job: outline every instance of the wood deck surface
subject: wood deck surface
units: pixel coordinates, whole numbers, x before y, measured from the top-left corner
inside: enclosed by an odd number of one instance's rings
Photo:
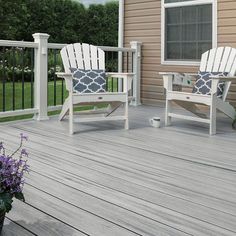
[[[212,137],[208,136],[208,125],[176,119],[171,127],[156,129],[149,126],[148,119],[154,116],[164,117],[164,110],[160,108],[145,106],[130,109],[130,131],[124,131],[122,122],[79,124],[74,127],[79,131],[71,137],[68,133],[68,120],[59,123],[56,116],[47,121],[40,122],[32,121],[22,121],[0,125],[0,140],[4,141],[9,149],[17,147],[19,133],[27,134],[30,138],[26,145],[30,154],[29,163],[32,171],[26,176],[27,182],[24,189],[26,200],[26,204],[15,200],[13,209],[7,216],[5,223],[3,235],[30,236],[35,235],[48,236],[65,235],[124,236],[143,235],[162,236],[167,235],[180,236],[191,235],[236,236],[236,131],[231,129],[231,121],[227,118],[219,117],[217,135]]]

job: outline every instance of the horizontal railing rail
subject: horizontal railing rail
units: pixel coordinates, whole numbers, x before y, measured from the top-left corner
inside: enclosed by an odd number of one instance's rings
[[[4,40],[0,40],[0,46],[10,47],[31,48],[36,48],[38,47],[38,43],[33,42],[19,41]]]
[[[136,52],[136,50],[132,48],[123,48],[119,47],[103,46],[97,46],[100,48],[105,51],[116,52]],[[52,43],[48,43],[48,48],[51,49],[61,49],[67,45],[68,44],[62,44]]]
[[[18,41],[4,40],[0,40],[0,118],[14,116],[30,114],[34,114],[34,117],[40,120],[48,119],[48,111],[60,110],[67,94],[63,80],[57,78],[56,72],[64,70],[60,56],[60,50],[68,44],[48,43],[48,39],[49,35],[38,33],[34,35],[34,42]],[[131,47],[122,48],[120,47],[100,46],[98,47],[105,51],[106,65],[107,72],[133,72],[135,75],[132,92],[133,100],[132,105],[140,105],[140,63],[141,47],[139,42],[131,42]],[[112,92],[121,91],[122,84],[120,80],[113,78],[109,78],[107,90]],[[119,60],[121,54],[122,56],[122,61]]]
[[[135,54],[136,50],[132,48],[126,48],[114,47],[100,46],[98,47],[105,51],[108,51],[113,52],[111,51],[116,52],[134,52]]]

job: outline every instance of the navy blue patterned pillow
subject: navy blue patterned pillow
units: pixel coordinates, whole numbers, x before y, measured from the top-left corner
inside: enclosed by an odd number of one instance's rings
[[[210,95],[211,95],[211,91],[212,81],[211,76],[218,76],[225,77],[229,74],[227,72],[221,73],[223,72],[198,72],[198,77],[196,81],[192,92],[195,94]],[[224,82],[219,82],[217,90],[217,97],[222,98],[224,90],[225,84]]]
[[[106,75],[104,70],[86,70],[74,68],[70,68],[73,78],[73,92],[78,93],[99,93],[106,92]]]

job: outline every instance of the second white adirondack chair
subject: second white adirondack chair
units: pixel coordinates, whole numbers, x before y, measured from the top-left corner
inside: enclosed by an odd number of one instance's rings
[[[107,76],[123,79],[123,92],[114,92],[92,93],[75,93],[73,89],[73,76],[71,72],[71,68],[75,68],[85,70],[105,70],[105,54],[103,50],[93,45],[76,43],[68,45],[61,50],[61,55],[65,71],[64,73],[57,73],[57,76],[65,79],[66,87],[69,92],[69,96],[65,101],[59,118],[60,122],[69,112],[69,130],[70,134],[74,134],[73,124],[74,116],[73,105],[86,105],[90,104],[94,105],[101,104],[110,104],[109,109],[103,109],[104,114],[102,116],[92,117],[79,118],[77,122],[88,122],[110,120],[125,120],[125,129],[129,129],[128,105],[129,101],[128,97],[128,93],[131,89],[133,76],[135,75],[132,73],[106,73]],[[124,104],[124,115],[114,116],[109,115],[118,108],[120,104]]]
[[[221,111],[229,117],[235,120],[236,113],[234,107],[225,101],[232,81],[236,81],[235,72],[236,74],[236,49],[228,47],[218,47],[220,48],[215,48],[208,51],[203,54],[202,55],[200,67],[200,72],[218,72],[227,73],[227,76],[222,77],[218,76],[212,76],[211,93],[210,95],[207,95],[188,93],[180,91],[174,91],[173,86],[176,80],[179,84],[179,79],[185,81],[185,85],[189,81],[186,77],[194,76],[196,78],[197,75],[189,74],[183,74],[166,72],[162,72],[159,74],[163,75],[164,83],[164,87],[166,91],[166,109],[165,122],[166,126],[171,125],[171,117],[206,123],[210,124],[210,135],[216,134],[216,114],[217,110]],[[194,114],[196,116],[190,116],[179,114],[173,113],[172,108],[172,101]],[[225,84],[223,92],[223,96],[221,98],[217,97],[217,90],[219,81],[225,81]],[[209,117],[204,115],[201,111],[197,105],[202,104],[207,106],[210,108],[210,112]]]

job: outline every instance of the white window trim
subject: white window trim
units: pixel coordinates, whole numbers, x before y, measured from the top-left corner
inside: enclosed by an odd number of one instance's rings
[[[201,5],[212,4],[212,15],[213,19],[212,22],[213,26],[212,35],[212,48],[218,47],[217,46],[217,0],[200,0],[194,1],[196,0],[184,2],[168,3],[164,3],[164,0],[161,0],[161,64],[166,65],[173,65],[194,66],[198,66],[200,65],[200,61],[183,61],[165,60],[165,10],[166,8],[175,7]]]

